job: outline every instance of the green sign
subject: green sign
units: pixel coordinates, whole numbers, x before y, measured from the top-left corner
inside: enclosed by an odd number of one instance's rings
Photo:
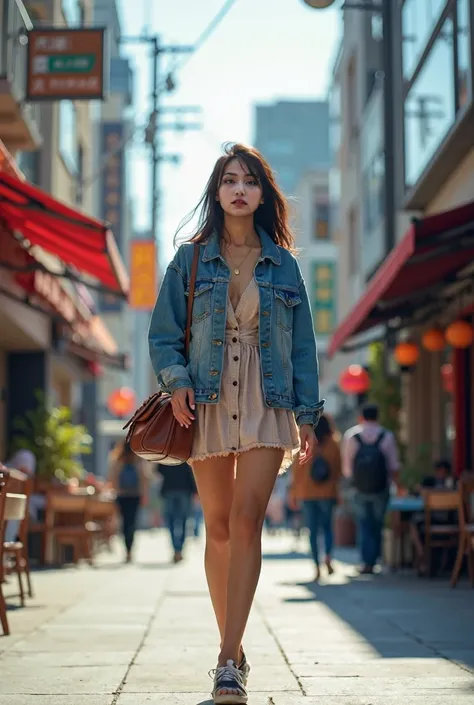
[[[333,261],[318,261],[312,262],[312,268],[310,292],[314,322],[315,333],[321,335],[330,335],[336,326],[336,300],[337,296],[336,285],[336,263]]]
[[[96,57],[94,54],[77,54],[73,55],[66,55],[48,56],[48,73],[87,73],[91,72],[94,66]]]

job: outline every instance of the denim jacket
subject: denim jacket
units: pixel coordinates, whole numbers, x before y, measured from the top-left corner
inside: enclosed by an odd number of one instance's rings
[[[149,345],[151,360],[161,390],[171,393],[182,387],[194,388],[196,403],[217,404],[219,400],[223,364],[230,270],[221,254],[218,233],[214,234],[207,242],[201,244],[194,299],[189,360],[184,358],[187,301],[194,244],[188,243],[181,246],[166,271],[152,317],[149,334]],[[259,229],[262,251],[254,272],[260,299],[259,342],[262,386],[265,404],[269,407],[293,410],[298,424],[317,424],[324,402],[319,400],[318,362],[312,317],[305,285],[297,262],[290,252],[276,245],[264,231]]]

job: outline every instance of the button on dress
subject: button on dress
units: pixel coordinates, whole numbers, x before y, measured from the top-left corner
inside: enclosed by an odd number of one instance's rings
[[[235,310],[228,296],[226,329],[220,397],[218,404],[196,404],[196,424],[191,462],[208,458],[242,453],[256,447],[271,447],[284,449],[289,457],[299,448],[299,434],[293,411],[270,408],[265,405],[262,390],[259,342],[259,291],[254,277],[252,277]]]

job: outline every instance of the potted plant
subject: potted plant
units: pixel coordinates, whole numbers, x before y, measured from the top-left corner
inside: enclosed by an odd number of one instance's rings
[[[81,478],[85,472],[80,457],[92,453],[92,438],[88,433],[85,426],[72,423],[72,414],[70,409],[64,406],[49,408],[42,392],[36,392],[38,403],[36,409],[29,411],[21,418],[15,420],[14,426],[16,431],[12,445],[12,451],[23,450],[30,450],[35,456],[37,462],[35,480],[35,490],[39,492],[43,491],[54,482],[65,483],[74,478]]]

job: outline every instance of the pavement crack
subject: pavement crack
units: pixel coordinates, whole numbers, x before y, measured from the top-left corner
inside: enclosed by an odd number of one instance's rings
[[[258,601],[256,600],[254,604],[258,613],[259,613],[266,628],[274,640],[290,672],[297,683],[302,695],[306,696],[307,694],[299,677],[292,667],[281,643],[266,617],[265,613]],[[268,705],[274,705],[273,699],[269,696]]]
[[[131,669],[135,664],[138,656],[148,636],[161,608],[166,596],[164,590],[159,596],[155,604],[155,607],[153,612],[144,631],[143,636],[127,668],[124,676],[115,692],[111,705],[117,705],[119,697],[121,695]]]

